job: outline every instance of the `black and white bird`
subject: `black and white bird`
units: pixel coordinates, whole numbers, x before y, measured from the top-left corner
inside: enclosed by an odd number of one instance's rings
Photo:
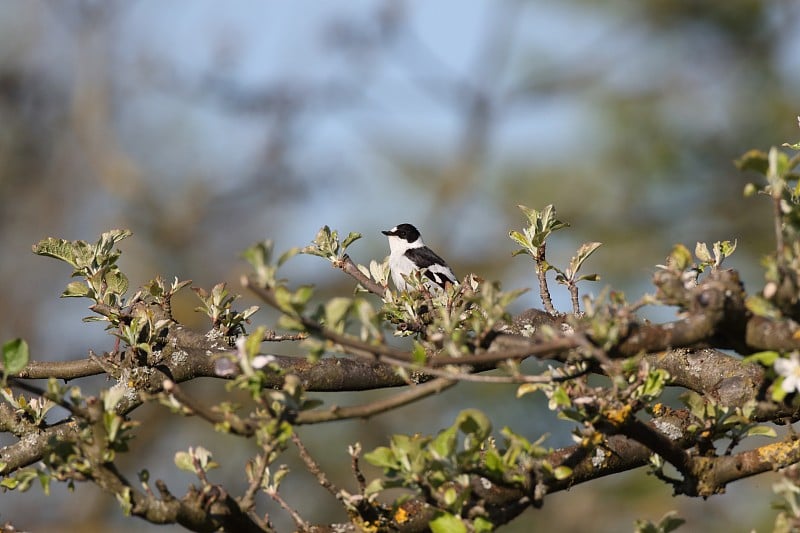
[[[398,291],[404,291],[408,289],[404,277],[415,271],[419,271],[439,287],[444,288],[447,283],[458,284],[453,271],[441,257],[425,245],[417,228],[410,224],[405,223],[381,232],[388,237],[390,249],[389,265],[393,282]]]

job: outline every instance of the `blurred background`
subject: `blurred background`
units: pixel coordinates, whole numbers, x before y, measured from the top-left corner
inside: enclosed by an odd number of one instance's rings
[[[758,260],[772,245],[769,202],[741,196],[747,180],[731,163],[750,147],[764,149],[800,138],[800,4],[791,0],[704,2],[685,0],[551,1],[363,0],[349,3],[311,2],[105,0],[5,0],[0,7],[0,340],[26,337],[37,360],[65,360],[112,348],[113,341],[99,326],[82,324],[87,301],[57,299],[71,273],[65,265],[34,256],[29,247],[45,236],[93,241],[107,228],[130,227],[135,237],[123,242],[121,265],[136,287],[157,274],[191,280],[203,288],[226,280],[235,292],[244,267],[237,254],[256,240],[273,238],[278,249],[307,244],[322,225],[365,234],[350,250],[357,263],[382,258],[389,252],[380,230],[411,221],[462,277],[467,271],[502,281],[505,289],[536,286],[531,262],[513,257],[507,231],[524,223],[516,204],[540,208],[552,202],[572,228],[558,233],[548,249],[551,262],[563,266],[582,241],[605,243],[586,266],[603,277],[588,293],[610,285],[635,299],[649,290],[650,274],[675,243],[737,239],[739,247],[729,265],[741,269],[749,291],[761,287]],[[631,530],[635,518],[656,519],[673,508],[689,521],[682,531],[772,529],[770,475],[731,485],[728,494],[706,501],[672,497],[670,488],[639,471],[583,485],[547,498],[542,510],[529,510],[505,531]],[[459,407],[478,407],[490,414],[497,430],[508,424],[531,439],[548,432],[550,446],[570,445],[569,426],[542,410],[541,398],[514,399],[514,387],[462,386],[379,419],[299,429],[312,452],[343,488],[354,489],[346,445],[359,440],[366,450],[385,443],[391,433],[431,433],[451,423]],[[132,480],[143,467],[180,495],[194,479],[171,464],[175,451],[203,443],[223,466],[211,476],[235,492],[244,486],[243,461],[254,452],[254,443],[213,433],[198,419],[176,420],[162,408],[152,405],[134,413],[145,424],[122,466]],[[57,485],[48,498],[36,486],[28,494],[6,493],[0,499],[0,520],[30,531],[150,531],[157,526],[124,517],[115,501],[90,485],[78,485],[74,495]],[[311,521],[344,520],[344,514],[295,462],[284,487],[285,497]],[[297,257],[282,272],[295,283],[316,283],[322,296],[350,293],[353,282],[316,257]],[[194,312],[194,295],[189,290],[176,302],[179,318],[201,331],[209,326]],[[387,392],[320,396],[328,405],[365,402]],[[211,400],[224,394],[224,384],[209,379],[189,387]],[[281,531],[292,529],[281,510],[263,502]],[[535,289],[521,298],[515,309],[540,305]],[[554,288],[556,306],[568,311],[567,292]],[[79,383],[89,394],[108,383],[99,380]],[[271,315],[261,312],[254,322],[273,324]]]

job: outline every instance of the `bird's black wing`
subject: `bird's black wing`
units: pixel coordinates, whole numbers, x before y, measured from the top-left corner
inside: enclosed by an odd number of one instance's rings
[[[423,273],[428,278],[443,288],[447,282],[456,283],[454,275],[445,261],[428,247],[424,246],[422,247],[409,249],[405,252],[405,256],[411,260]]]
[[[447,267],[446,262],[439,256],[429,248],[426,246],[415,248],[411,248],[405,251],[404,255],[414,263],[418,268],[423,269],[435,264],[438,264]]]

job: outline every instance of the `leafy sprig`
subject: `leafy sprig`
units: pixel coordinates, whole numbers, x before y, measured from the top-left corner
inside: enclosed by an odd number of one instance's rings
[[[581,281],[597,281],[600,277],[596,274],[578,274],[584,263],[602,244],[598,242],[584,243],[570,260],[568,267],[563,270],[549,263],[546,257],[546,248],[547,240],[555,231],[568,227],[567,223],[560,221],[556,216],[555,207],[551,204],[540,211],[523,205],[518,206],[529,222],[522,232],[514,230],[509,232],[509,238],[522,247],[511,255],[528,254],[534,259],[539,284],[540,294],[545,310],[552,314],[556,313],[551,298],[545,275],[551,270],[556,272],[556,281],[568,288],[571,298],[574,313],[580,313],[579,296],[577,283]]]
[[[128,277],[118,268],[117,261],[122,253],[115,248],[116,244],[132,234],[128,229],[116,229],[101,234],[100,239],[93,245],[81,240],[69,241],[63,239],[47,238],[33,246],[33,252],[39,255],[54,258],[67,263],[73,268],[73,277],[84,278],[69,283],[61,297],[87,297],[96,303],[118,308],[122,306],[124,294],[128,291]],[[84,320],[110,320],[110,317],[89,317]]]

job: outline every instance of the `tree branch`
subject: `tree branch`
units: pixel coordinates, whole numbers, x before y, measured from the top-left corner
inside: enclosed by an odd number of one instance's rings
[[[419,385],[415,385],[402,392],[380,400],[360,405],[345,407],[339,407],[335,406],[326,410],[304,411],[298,414],[295,423],[300,425],[356,418],[367,418],[409,404],[426,397],[443,391],[455,385],[459,381],[442,378],[438,378]]]

